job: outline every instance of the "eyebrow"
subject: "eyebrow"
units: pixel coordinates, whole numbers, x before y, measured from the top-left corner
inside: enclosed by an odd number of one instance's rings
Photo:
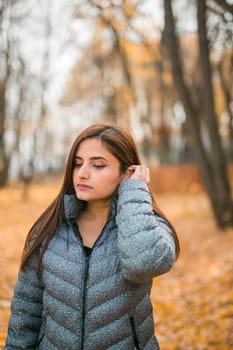
[[[88,158],[91,160],[102,160],[107,161],[107,159],[101,156],[95,156]],[[83,158],[79,156],[75,156],[75,159],[83,159]]]

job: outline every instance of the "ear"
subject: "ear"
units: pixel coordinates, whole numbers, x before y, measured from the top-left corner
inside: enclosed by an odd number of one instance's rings
[[[122,172],[121,179],[122,180],[124,180],[130,178],[133,172],[133,170],[129,167],[123,174]]]

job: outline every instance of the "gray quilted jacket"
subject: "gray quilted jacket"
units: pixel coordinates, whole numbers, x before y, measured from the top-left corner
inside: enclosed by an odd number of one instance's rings
[[[78,212],[82,206],[82,202],[78,201],[74,195],[64,195],[64,220],[60,228],[51,241],[43,257],[42,276],[38,281],[33,264],[24,271],[19,273],[12,302],[12,310],[6,343],[5,350],[21,349],[58,350],[158,350],[159,346],[154,335],[154,328],[150,298],[150,293],[152,278],[168,271],[175,261],[175,247],[171,232],[166,222],[154,214],[151,203],[151,197],[146,184],[141,181],[133,179],[129,179],[120,184],[118,196],[112,202],[112,216],[105,226],[100,236],[97,240],[89,256],[85,253],[77,226],[74,223]]]

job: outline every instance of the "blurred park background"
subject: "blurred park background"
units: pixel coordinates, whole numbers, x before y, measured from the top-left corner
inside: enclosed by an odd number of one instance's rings
[[[130,128],[136,139],[143,161],[151,167],[151,186],[160,207],[174,224],[180,234],[181,246],[181,256],[172,272],[156,280],[151,296],[157,309],[155,316],[162,350],[218,350],[233,349],[233,259],[232,255],[233,239],[233,8],[233,0],[39,0],[0,0],[0,226],[0,348],[4,341],[12,293],[25,236],[32,223],[58,192],[68,151],[76,135],[85,127],[95,122],[109,122]]]

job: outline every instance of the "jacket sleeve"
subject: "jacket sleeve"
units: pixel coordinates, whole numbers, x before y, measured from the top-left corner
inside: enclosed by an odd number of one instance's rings
[[[171,229],[165,219],[158,216],[153,211],[151,195],[147,186],[143,181],[132,179],[127,179],[120,184],[118,192],[118,198],[116,222],[118,229],[118,250],[121,268],[126,279],[138,283],[143,283],[148,281],[157,276],[166,272],[171,268],[175,261],[175,244]]]
[[[8,332],[6,342],[4,349],[5,350],[27,349],[34,350],[37,344],[39,331],[42,321],[42,301],[43,289],[42,284],[37,277],[36,270],[30,265],[24,271],[20,271],[15,287],[11,307],[11,314],[8,328]]]

